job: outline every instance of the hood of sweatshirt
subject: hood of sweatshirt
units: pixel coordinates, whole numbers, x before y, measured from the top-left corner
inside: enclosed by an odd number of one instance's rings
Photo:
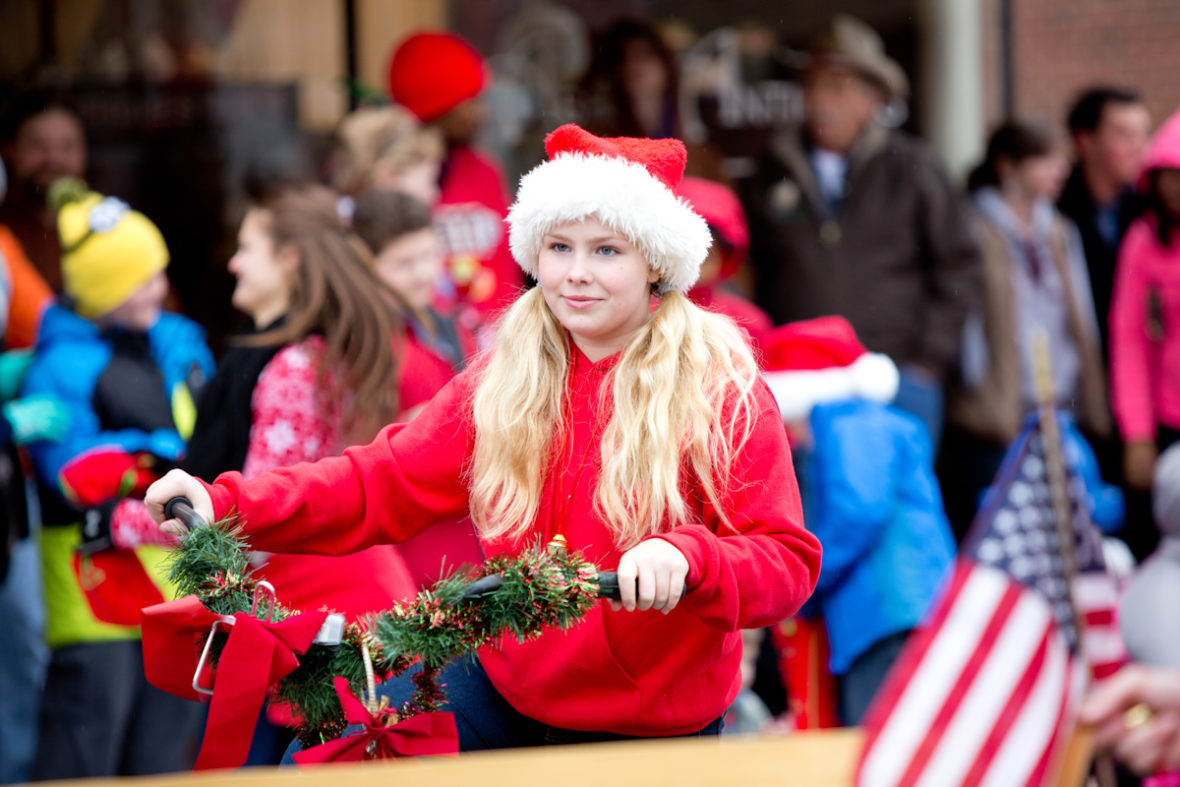
[[[1148,174],[1152,171],[1158,169],[1180,169],[1180,110],[1166,120],[1153,135],[1143,162],[1138,180],[1138,186],[1141,191],[1145,189]]]

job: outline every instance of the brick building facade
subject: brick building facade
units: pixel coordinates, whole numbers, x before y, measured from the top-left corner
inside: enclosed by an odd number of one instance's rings
[[[1156,124],[1180,107],[1180,4],[1171,0],[1010,0],[1012,94],[1010,101],[1015,114],[1061,127],[1071,99],[1085,86],[1102,83],[1135,87],[1143,94]],[[984,38],[986,116],[992,123],[1004,116],[1003,66],[1000,57],[1003,26],[1003,3],[999,0],[983,0],[981,7]]]

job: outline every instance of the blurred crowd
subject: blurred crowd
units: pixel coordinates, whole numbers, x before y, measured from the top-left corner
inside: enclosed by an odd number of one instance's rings
[[[1180,484],[1174,446],[1180,436],[1180,162],[1180,118],[1152,118],[1133,86],[1095,86],[1079,93],[1058,129],[1010,117],[990,132],[985,156],[960,190],[920,140],[889,123],[889,108],[908,99],[908,80],[872,28],[839,16],[795,64],[803,102],[802,122],[775,134],[751,175],[734,181],[706,142],[689,143],[689,173],[679,194],[707,221],[715,242],[690,298],[736,320],[759,351],[792,441],[808,524],[824,545],[824,567],[809,613],[747,638],[750,687],[732,712],[732,726],[856,724],[933,597],[1013,439],[1046,401],[1063,412],[1072,461],[1088,485],[1093,520],[1111,537],[1110,564],[1127,575],[1160,545],[1160,529],[1177,527],[1172,497]],[[251,183],[229,271],[242,324],[216,362],[199,324],[167,309],[169,242],[142,210],[86,186],[86,131],[68,105],[32,96],[15,103],[0,143],[6,186],[0,206],[0,445],[0,502],[7,524],[0,569],[0,782],[182,770],[192,765],[201,711],[146,684],[138,638],[138,609],[171,596],[163,565],[167,545],[138,500],[147,484],[174,466],[208,479],[231,469],[246,475],[331,455],[414,413],[485,348],[497,314],[529,284],[510,255],[504,222],[511,199],[500,164],[473,143],[486,117],[487,63],[471,45],[450,33],[423,32],[403,40],[391,57],[387,104],[361,107],[344,118],[319,183],[279,177]],[[342,557],[256,555],[256,567],[296,609],[327,605],[355,619],[426,587],[449,568],[482,559],[471,523],[463,519],[402,544]],[[587,129],[606,136],[682,137],[676,57],[655,26],[628,18],[605,31],[572,101]],[[283,707],[270,706],[251,761],[273,763],[290,735]],[[818,663],[807,645],[819,640],[826,655]],[[1166,538],[1160,556],[1180,559]]]

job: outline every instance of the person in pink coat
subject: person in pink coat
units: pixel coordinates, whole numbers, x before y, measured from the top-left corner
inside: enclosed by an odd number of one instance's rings
[[[1130,487],[1146,490],[1150,485],[1154,463],[1159,452],[1180,439],[1180,232],[1180,124],[1180,111],[1167,120],[1151,141],[1138,183],[1147,204],[1143,215],[1130,227],[1120,249],[1110,315],[1112,408],[1125,444],[1124,473]]]

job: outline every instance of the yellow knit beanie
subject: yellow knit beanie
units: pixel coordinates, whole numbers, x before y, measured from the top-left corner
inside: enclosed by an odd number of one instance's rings
[[[161,233],[149,219],[119,199],[88,191],[84,183],[75,179],[64,179],[55,183],[50,192],[50,203],[58,210],[57,221],[62,248],[62,273],[64,290],[79,315],[89,320],[109,314],[168,265],[169,254]]]

